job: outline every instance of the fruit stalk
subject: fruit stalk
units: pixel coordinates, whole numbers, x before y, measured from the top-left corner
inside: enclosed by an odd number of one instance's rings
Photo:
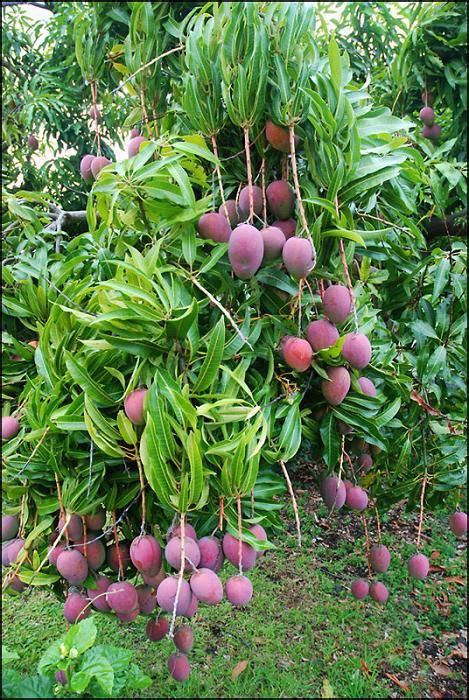
[[[367,524],[365,515],[362,511],[361,515],[364,529],[366,545],[366,553],[368,569],[368,579],[372,578],[371,564],[370,557],[370,545],[369,541]]]
[[[302,295],[303,279],[299,280],[298,302],[298,336],[301,336],[301,327],[302,305]]]
[[[376,518],[377,528],[378,540],[378,544],[381,544],[381,530],[379,514],[376,505],[374,505],[375,514]]]
[[[246,343],[251,350],[254,350],[247,337],[244,336],[234,320],[225,307],[207,290],[199,283],[195,277],[191,276],[190,279],[210,300],[214,305],[218,307],[223,314],[228,320],[244,343]]]
[[[170,627],[168,633],[168,638],[173,639],[177,608],[184,575],[185,565],[185,514],[181,512],[180,523],[180,531],[181,551],[180,568],[178,576],[178,580],[172,615]]]
[[[244,139],[246,159],[247,173],[248,184],[249,192],[249,223],[253,225],[254,214],[253,191],[252,171],[251,162],[250,148],[249,137],[249,127],[244,127]]]
[[[266,188],[265,164],[265,151],[263,150],[261,165],[261,186],[262,190],[263,210],[263,224],[265,228],[267,225],[267,211]]]
[[[221,497],[219,499],[220,511],[218,528],[221,532],[223,530],[224,512],[224,499],[225,498]]]
[[[64,524],[61,530],[57,536],[51,547],[47,552],[45,557],[34,572],[32,577],[29,583],[30,586],[36,576],[41,570],[45,564],[49,562],[49,554],[53,551],[60,541],[64,533],[66,533],[71,517],[70,513],[66,515]],[[17,575],[20,569],[22,561],[20,562],[17,567],[13,575],[13,577]],[[6,587],[5,584],[8,580],[6,576],[2,587],[2,591]]]
[[[139,454],[137,446],[135,449],[135,458],[137,462],[140,483],[141,493],[141,504],[142,510],[141,531],[141,535],[143,535],[145,531],[145,517],[146,511],[145,488],[145,483],[143,474],[143,470]]]
[[[18,537],[22,538],[24,535],[24,529],[25,525],[24,520],[24,510],[25,504],[26,494],[24,494],[21,499],[20,521],[20,523],[18,533]],[[36,513],[37,515],[37,510]]]
[[[51,427],[47,427],[42,436],[36,445],[28,458],[26,462],[18,473],[17,478],[19,478],[30,463],[49,432]],[[19,406],[15,412],[11,415],[16,415],[20,409]],[[56,481],[57,483],[57,478]]]
[[[143,115],[149,139],[150,138],[151,139],[153,135],[152,134],[147,110],[145,104],[145,98],[143,85],[140,89],[140,102]]]
[[[418,528],[416,547],[418,553],[420,547],[422,530],[424,510],[424,502],[425,492],[427,481],[427,474],[425,473],[422,483],[421,495],[420,500],[420,508]]]
[[[94,78],[90,83],[90,84],[94,114],[93,121],[95,133],[95,139],[97,143],[97,155],[100,156],[101,154],[101,144],[100,139],[98,119],[97,96],[96,84]]]
[[[83,516],[81,516],[82,523],[83,527],[83,552],[86,559],[87,557],[87,549],[88,545],[87,538],[87,533],[86,518]]]
[[[56,483],[57,493],[59,504],[59,508],[60,518],[64,517],[65,513],[63,505],[61,490],[60,484],[57,473],[54,472],[55,481]],[[67,547],[69,545],[68,524],[70,517],[68,517],[68,521],[66,518],[65,531],[65,535]]]
[[[242,519],[241,504],[241,500],[239,496],[237,498],[238,524],[238,553],[239,573],[241,577],[243,575],[242,562]]]
[[[292,502],[292,506],[294,511],[297,533],[298,543],[298,547],[301,548],[302,544],[301,527],[298,509],[297,503],[290,478],[284,462],[280,460],[280,463],[287,485]]]
[[[312,254],[313,268],[316,266],[316,252],[313,240],[309,230],[300,191],[295,149],[294,126],[290,124],[289,128],[290,146],[293,178],[296,196],[302,225],[312,246]]]
[[[230,223],[228,210],[226,204],[222,179],[219,163],[219,157],[217,143],[214,133],[211,137],[213,152],[217,161],[215,166],[219,185],[220,194],[225,215],[226,218],[229,224]]]
[[[355,332],[358,333],[358,321],[356,309],[355,298],[352,285],[347,263],[345,253],[345,251],[342,239],[339,239],[339,245],[343,268],[347,283],[347,285],[351,298],[351,304],[353,313]]]
[[[118,537],[116,523],[116,512],[112,510],[113,524],[113,528],[114,538],[116,549],[117,559],[118,557],[119,570],[118,579],[120,580],[124,577],[123,570],[123,565],[120,550]]]

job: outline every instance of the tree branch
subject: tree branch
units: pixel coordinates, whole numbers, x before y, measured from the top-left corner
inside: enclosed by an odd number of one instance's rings
[[[53,4],[51,3],[28,2],[1,2],[2,8],[11,6],[26,5],[30,5],[35,6],[41,9],[52,12],[52,9],[46,5]]]
[[[7,60],[3,58],[2,59],[2,66],[22,80],[23,76],[20,70],[14,66]]]
[[[447,236],[448,232],[453,235],[467,236],[467,208],[466,208],[446,217],[446,220],[435,217],[431,217],[423,222],[426,233],[426,238],[431,240],[440,236]]]

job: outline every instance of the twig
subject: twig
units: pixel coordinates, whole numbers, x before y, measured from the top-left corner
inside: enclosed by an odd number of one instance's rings
[[[195,277],[189,275],[189,279],[211,300],[213,304],[217,306],[224,315],[229,321],[232,326],[241,339],[246,343],[251,350],[254,350],[247,337],[244,336],[241,331],[232,317],[222,304],[207,290],[199,283]]]
[[[168,637],[173,640],[174,634],[174,629],[179,599],[185,567],[185,514],[181,512],[180,525],[180,537],[181,547],[180,570],[178,576],[177,588],[173,608],[170,629],[169,627]]]
[[[249,203],[249,222],[253,225],[254,214],[253,191],[252,173],[251,162],[250,150],[249,135],[249,127],[244,127],[244,140],[246,157],[247,177],[248,181]]]
[[[223,531],[224,511],[224,498],[220,496],[219,500],[220,512],[219,517],[218,530]]]
[[[120,581],[124,576],[122,559],[119,545],[119,541],[118,536],[116,524],[116,515],[115,511],[112,512],[113,522],[113,526],[114,540],[116,549],[116,553],[118,561],[118,569],[119,567],[118,578]]]
[[[140,90],[140,101],[146,127],[149,138],[152,139],[153,135],[151,131],[148,114],[146,109],[144,95],[144,89],[143,84]]]
[[[141,531],[141,535],[143,535],[145,531],[145,516],[146,512],[145,491],[145,483],[144,479],[142,466],[137,446],[135,446],[135,456],[137,463],[139,475],[141,491],[141,495],[142,505],[141,503],[142,510]]]
[[[237,500],[238,524],[238,561],[239,573],[241,577],[243,575],[242,558],[242,543],[243,545],[242,536],[242,518],[241,503],[241,499],[238,495]]]
[[[309,230],[300,191],[295,150],[294,133],[294,125],[289,125],[290,146],[293,178],[300,216],[303,227],[311,244],[312,250],[312,260],[313,264],[312,267],[315,267],[316,263],[316,252],[313,240]]]
[[[370,557],[370,552],[368,532],[365,513],[364,515],[363,511],[361,515],[364,529],[366,544],[366,553],[368,569],[368,578],[371,579],[372,575]]]
[[[219,163],[219,158],[216,137],[213,133],[211,136],[212,145],[214,154],[217,161],[215,165],[216,172],[219,185],[220,194],[226,218],[229,225],[230,223],[229,215],[225,199],[222,178]]]
[[[71,518],[71,513],[68,513],[63,526],[52,546],[48,551],[45,557],[38,567],[35,571],[29,583],[31,585],[36,576],[40,571],[48,560],[49,555],[55,548],[60,541],[64,533],[68,534],[67,533],[68,526]],[[17,567],[13,575],[16,576],[20,570],[21,562]]]
[[[262,190],[263,210],[263,224],[265,228],[267,225],[267,209],[266,190],[265,157],[265,151],[263,150],[261,165],[261,186]]]
[[[23,494],[22,498],[21,499],[20,522],[19,531],[18,535],[21,539],[24,535],[24,531],[25,525],[23,518],[24,520],[24,513],[26,494]]]
[[[351,302],[354,320],[355,332],[358,333],[358,320],[356,308],[355,297],[351,280],[346,259],[344,245],[342,239],[339,239],[339,245],[343,268],[346,279],[349,292],[351,298]]]
[[[128,77],[113,90],[112,90],[110,94],[114,93],[121,89],[125,84],[131,80],[142,71],[149,67],[166,56],[181,50],[185,47],[181,44],[176,47],[161,54],[150,61],[146,64],[142,66],[134,73]]]
[[[420,500],[420,508],[418,528],[416,547],[418,553],[421,541],[422,529],[424,510],[424,500],[425,492],[427,481],[427,474],[425,473],[422,483],[421,495]]]
[[[378,544],[381,544],[381,530],[379,514],[379,513],[377,508],[375,504],[374,507],[375,513],[377,526],[378,540]]]
[[[302,544],[301,528],[299,515],[297,503],[290,478],[284,462],[280,459],[280,464],[285,478],[290,495],[294,512],[296,524],[298,543],[299,548],[301,548]]]
[[[16,476],[16,478],[19,478],[30,463],[36,453],[43,442],[47,435],[50,430],[50,427],[47,427],[45,431],[33,450],[30,456],[19,472]]]

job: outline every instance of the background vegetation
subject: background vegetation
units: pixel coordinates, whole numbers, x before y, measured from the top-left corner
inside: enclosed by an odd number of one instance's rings
[[[286,490],[281,462],[298,477],[306,460],[315,479],[321,469],[336,471],[345,454],[347,477],[359,480],[382,515],[404,500],[408,513],[465,505],[466,230],[467,231],[466,143],[467,144],[466,3],[36,3],[50,11],[45,28],[22,5],[2,2],[3,416],[17,411],[22,428],[15,438],[3,444],[4,513],[21,515],[21,533],[29,537],[20,574],[24,582],[51,588],[62,599],[63,582],[53,567],[40,567],[60,509],[85,515],[103,503],[112,520],[124,514],[121,536],[131,539],[145,522],[160,541],[177,513],[189,513],[199,535],[211,533],[219,522],[220,498],[225,499],[226,526],[235,535],[239,526],[237,501],[243,506],[243,539],[254,541],[246,527],[261,522],[281,551],[264,559],[253,578],[259,597],[252,610],[241,613],[246,637],[263,619],[277,619],[272,606],[281,608],[281,626],[294,630],[304,598],[292,607],[270,595],[269,576],[285,581],[311,573],[311,589],[324,591],[311,605],[311,626],[327,612],[331,627],[340,631],[328,648],[327,636],[311,637],[304,631],[297,646],[293,636],[278,687],[271,688],[280,637],[276,623],[267,622],[262,670],[242,672],[240,679],[218,685],[222,672],[215,664],[203,692],[264,695],[388,694],[393,679],[382,680],[384,653],[366,650],[367,640],[360,636],[361,653],[327,678],[315,672],[295,680],[304,649],[312,646],[331,658],[349,637],[338,612],[349,606],[355,634],[371,614],[370,649],[383,622],[392,628],[396,661],[407,672],[412,667],[411,641],[418,627],[401,628],[401,607],[388,606],[385,613],[349,603],[342,589],[335,601],[330,582],[335,578],[317,571],[323,550],[308,551],[319,525],[309,519],[308,496],[301,505],[307,550],[292,559],[278,495]],[[293,177],[286,159],[264,141],[266,119],[293,128],[299,139],[296,157],[307,226],[299,209],[297,235],[312,237],[318,258],[307,290],[272,264],[247,282],[232,277],[225,244],[214,244],[197,236],[200,215],[222,205],[222,196],[234,198],[249,178],[247,156],[256,182]],[[378,398],[363,397],[352,391],[340,405],[327,409],[319,387],[326,368],[339,362],[338,351],[320,351],[309,374],[293,373],[279,361],[277,349],[284,334],[299,334],[320,304],[320,283],[345,282],[349,270],[357,307],[359,331],[371,337],[374,357],[366,372],[378,387]],[[148,416],[145,432],[133,428],[123,412],[123,398],[139,385],[149,386]],[[435,143],[422,137],[419,117],[424,89],[430,94],[442,137]],[[200,688],[203,645],[226,611],[221,607],[204,615],[192,689]],[[100,152],[113,162],[91,184],[80,177],[80,161],[85,154]],[[443,623],[429,612],[428,626],[460,626],[461,597],[457,585],[450,588],[452,611]],[[133,160],[122,155],[133,127],[150,141]],[[357,552],[324,549],[340,577]],[[15,599],[8,608],[8,646],[22,626],[13,621],[21,604]],[[365,474],[357,472],[356,462],[365,442],[374,466]],[[433,547],[452,559],[455,545],[439,533]],[[36,598],[33,604],[55,619],[57,609],[51,598]],[[396,564],[389,582],[395,591],[408,591]],[[388,543],[411,554],[411,543],[390,538]],[[338,430],[338,419],[354,429],[345,439]],[[413,678],[407,692],[421,690],[426,681]],[[147,484],[145,505],[141,501],[142,467]],[[88,116],[91,106],[99,106],[99,124]],[[450,577],[460,576],[460,563],[451,564]],[[37,137],[38,151],[28,147],[28,135]],[[431,598],[440,582],[422,588]],[[340,333],[353,330],[353,318]]]

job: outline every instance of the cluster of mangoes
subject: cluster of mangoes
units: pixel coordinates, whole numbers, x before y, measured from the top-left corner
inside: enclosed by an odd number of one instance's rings
[[[97,611],[114,615],[122,623],[132,622],[139,614],[151,615],[158,609],[159,615],[147,623],[147,638],[156,641],[168,635],[172,628],[166,615],[190,618],[194,616],[200,602],[212,605],[220,603],[224,595],[233,606],[243,606],[250,602],[253,592],[252,583],[243,572],[251,570],[262,552],[227,532],[222,539],[212,536],[198,538],[195,529],[189,523],[185,524],[183,539],[181,526],[169,529],[164,553],[159,542],[150,534],[139,534],[131,543],[118,539],[117,528],[112,524],[106,530],[107,513],[103,508],[96,513],[83,516],[73,513],[59,518],[56,529],[50,536],[48,556],[49,564],[56,568],[69,587],[64,606],[64,616],[68,623],[75,623],[88,616],[93,608]],[[26,588],[16,570],[18,560],[24,550],[25,540],[18,536],[20,522],[17,515],[2,516],[2,566],[12,567],[7,576],[10,589],[20,593]],[[175,680],[185,680],[191,670],[186,655],[193,643],[193,631],[188,625],[179,625],[171,636],[177,649],[168,659],[168,669]],[[145,398],[148,390],[142,386],[131,392],[124,401],[124,411],[133,425],[142,425],[145,421]],[[239,571],[227,579],[224,589],[218,574],[227,559]],[[248,529],[260,541],[267,541],[267,534],[261,525],[257,524]],[[140,575],[144,583],[136,585],[135,580]],[[111,531],[111,541],[106,540]]]
[[[433,96],[426,90],[424,90],[421,95],[424,106],[419,112],[419,116],[424,125],[421,134],[425,138],[435,141],[441,136],[441,127],[434,121],[435,117],[434,109],[432,109],[433,101]]]
[[[347,480],[343,480],[335,474],[324,474],[320,481],[320,492],[324,502],[330,512],[341,509],[345,505],[358,512],[364,511],[368,505],[368,496],[365,489]],[[375,601],[382,604],[387,602],[389,595],[387,587],[380,581],[370,581],[360,578],[354,580],[351,585],[351,593],[357,599],[362,599],[369,595]],[[384,573],[388,570],[391,560],[391,554],[386,546],[380,543],[371,547],[368,554],[370,567],[375,573]],[[430,568],[430,562],[424,554],[417,552],[410,557],[407,564],[409,578],[424,580],[428,575]],[[467,533],[467,514],[461,511],[457,511],[449,518],[449,525],[452,532],[459,538]]]

